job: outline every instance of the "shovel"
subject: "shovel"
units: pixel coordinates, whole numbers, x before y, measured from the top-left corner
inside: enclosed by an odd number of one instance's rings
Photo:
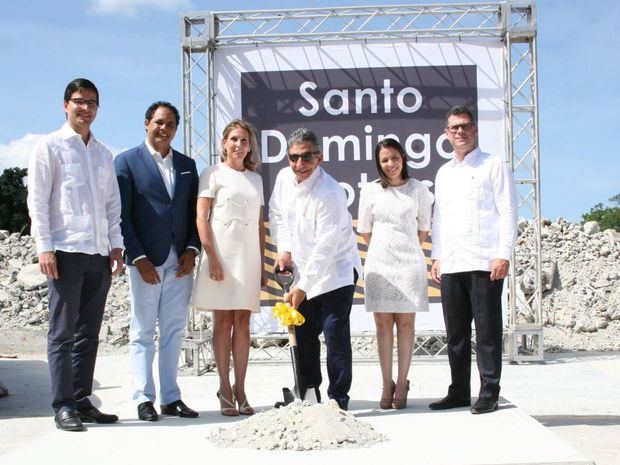
[[[276,402],[275,407],[277,408],[288,405],[296,399],[305,400],[308,387],[302,385],[300,380],[299,363],[299,358],[296,335],[295,325],[287,325],[288,335],[288,339],[293,370],[294,384],[293,391],[287,387],[282,387],[283,397],[283,401]],[[282,289],[285,296],[288,293],[294,280],[294,270],[290,266],[282,270],[276,265],[274,269],[274,276],[275,280]],[[320,391],[315,386],[314,391],[316,402],[320,402]]]

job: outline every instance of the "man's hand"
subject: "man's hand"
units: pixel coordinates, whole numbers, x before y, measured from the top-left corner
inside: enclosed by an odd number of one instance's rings
[[[433,281],[440,285],[441,281],[440,264],[439,260],[434,260],[432,264],[431,270],[430,274]]]
[[[492,281],[506,278],[508,274],[509,270],[509,260],[502,259],[498,258],[493,260],[491,266],[491,271],[490,278]]]
[[[292,267],[292,260],[291,253],[289,252],[282,252],[278,254],[278,257],[276,261],[276,264],[279,268],[281,270]]]
[[[159,284],[161,281],[160,277],[157,272],[155,267],[151,261],[148,258],[144,257],[136,261],[134,264],[138,270],[144,282],[152,285]]]
[[[115,248],[110,251],[109,258],[109,264],[112,276],[117,276],[123,271],[123,266],[122,249],[118,248]]]
[[[285,303],[289,303],[294,309],[299,309],[299,305],[302,303],[306,296],[306,293],[302,290],[295,286],[290,291],[288,294],[286,294],[284,299]]]
[[[178,268],[177,266],[176,277],[180,278],[192,273],[195,263],[196,251],[193,249],[188,249],[180,256],[177,262]]]
[[[56,258],[54,252],[50,251],[40,253],[38,256],[39,266],[40,271],[47,277],[53,279],[58,279],[58,275]]]

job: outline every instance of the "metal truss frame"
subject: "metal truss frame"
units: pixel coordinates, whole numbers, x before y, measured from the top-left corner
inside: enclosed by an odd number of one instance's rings
[[[528,221],[520,223],[517,249],[513,257],[509,288],[508,357],[512,361],[543,360],[542,321],[541,236],[536,41],[535,5],[530,1],[409,5],[210,12],[204,11],[181,14],[181,31],[184,143],[185,153],[210,164],[217,159],[217,139],[215,135],[213,102],[214,54],[218,48],[250,45],[258,47],[268,44],[315,43],[412,39],[417,41],[450,40],[501,40],[505,45],[505,98],[508,156],[513,168],[518,195],[520,217]],[[528,295],[517,293],[516,262],[533,277],[535,291]]]

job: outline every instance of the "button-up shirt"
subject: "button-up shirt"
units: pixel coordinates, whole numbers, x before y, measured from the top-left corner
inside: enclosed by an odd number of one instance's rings
[[[164,158],[155,148],[154,149],[146,139],[145,144],[148,150],[153,157],[156,164],[161,174],[163,182],[171,199],[173,197],[174,193],[175,174],[173,166],[173,152],[171,147]]]
[[[360,274],[361,266],[355,235],[352,228],[352,220],[347,208],[345,190],[319,166],[310,177],[301,183],[297,182],[293,171],[288,166],[279,172],[269,204],[270,231],[279,252],[290,252],[295,266],[296,286],[305,292],[308,299],[345,286],[353,284],[353,273],[354,267]]]
[[[42,137],[37,143],[29,160],[28,179],[28,206],[32,221],[31,232],[36,241],[37,253],[60,250],[68,252],[108,255],[110,249],[124,247],[120,226],[121,203],[112,154],[108,148],[91,134],[87,145],[80,136],[66,122],[61,129]]]
[[[517,204],[512,172],[508,164],[497,158],[476,148],[460,162],[455,158],[442,166],[436,175],[435,188],[435,207],[432,226],[432,258],[440,260],[440,270],[441,274],[477,270],[490,272],[492,260],[499,258],[510,260],[514,245],[517,219]]]

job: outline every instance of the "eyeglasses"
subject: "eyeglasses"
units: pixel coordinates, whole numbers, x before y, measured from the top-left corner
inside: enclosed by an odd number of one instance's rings
[[[459,129],[461,129],[465,132],[471,131],[474,126],[475,125],[471,122],[467,122],[469,123],[456,124],[447,126],[447,130],[452,134],[456,134],[457,133]]]
[[[300,154],[290,154],[289,152],[288,156],[289,160],[293,163],[297,163],[300,158],[305,162],[311,162],[314,156],[320,154],[320,151],[316,151],[314,152],[307,152]]]
[[[70,101],[74,103],[77,106],[81,107],[85,106],[88,108],[95,108],[99,106],[97,101],[95,100],[88,100],[80,98],[71,98]]]

